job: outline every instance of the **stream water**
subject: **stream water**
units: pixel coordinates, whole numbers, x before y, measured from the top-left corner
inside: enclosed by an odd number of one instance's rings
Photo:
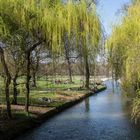
[[[140,140],[140,129],[138,126],[134,125],[130,118],[130,104],[129,104],[124,96],[122,96],[121,91],[119,88],[115,87],[113,92],[112,86],[112,82],[110,81],[106,81],[107,88],[108,89],[96,95],[94,95],[86,99],[80,103],[68,109],[54,117],[44,123],[39,127],[25,134],[17,139],[18,140]]]

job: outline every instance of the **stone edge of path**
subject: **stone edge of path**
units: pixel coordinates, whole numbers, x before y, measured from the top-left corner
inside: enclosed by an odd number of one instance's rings
[[[65,103],[64,104],[57,107],[55,107],[51,109],[45,113],[41,115],[40,115],[36,118],[30,118],[26,120],[24,120],[24,122],[21,122],[21,125],[19,124],[21,126],[16,125],[18,126],[12,126],[15,127],[19,127],[13,132],[12,130],[8,130],[12,132],[11,133],[7,132],[8,135],[7,135],[4,133],[0,132],[0,140],[15,140],[13,139],[17,138],[28,131],[36,128],[44,122],[61,112],[69,108],[82,101],[86,98],[90,96],[103,91],[106,90],[107,87],[105,85],[104,87],[94,92],[91,92],[87,93],[80,97],[69,101]],[[22,123],[24,123],[24,125],[22,125]]]

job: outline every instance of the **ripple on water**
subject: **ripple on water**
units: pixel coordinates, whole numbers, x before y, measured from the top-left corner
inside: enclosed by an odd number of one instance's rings
[[[113,94],[111,86],[112,86],[111,81],[107,81],[106,84],[109,88],[105,91],[89,98],[71,108],[68,109],[56,116],[51,119],[34,130],[27,133],[21,137],[16,140],[140,140],[140,136],[139,129],[133,125],[129,117],[128,118],[128,113],[129,107],[125,101],[124,97],[121,96],[121,94],[120,90],[116,89],[116,86],[114,91],[118,91],[114,93]]]

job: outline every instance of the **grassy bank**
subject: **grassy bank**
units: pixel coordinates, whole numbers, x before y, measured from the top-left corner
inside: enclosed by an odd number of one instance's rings
[[[80,87],[80,82],[78,82],[78,80],[73,83],[69,84],[54,84],[50,83],[51,88],[49,88],[43,80],[38,80],[37,83],[38,87],[36,88],[32,88],[30,98],[30,102],[29,115],[27,115],[24,111],[24,100],[25,100],[24,96],[24,92],[20,92],[18,96],[18,105],[12,105],[13,119],[8,121],[5,117],[6,108],[5,103],[5,98],[3,94],[1,94],[1,98],[0,103],[1,103],[0,108],[1,113],[0,118],[0,140],[9,140],[36,126],[38,126],[43,121],[48,119],[54,115],[75,104],[87,97],[91,95],[100,91],[104,90],[106,87],[102,85],[99,85],[91,84],[89,90],[87,90],[82,87]],[[52,101],[48,102],[42,99],[44,99],[49,99]],[[12,101],[12,93],[11,95],[11,103]]]

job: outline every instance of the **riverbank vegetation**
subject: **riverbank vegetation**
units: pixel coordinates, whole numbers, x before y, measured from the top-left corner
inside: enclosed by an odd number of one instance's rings
[[[22,105],[22,110],[24,107],[25,114],[30,115],[29,105],[35,105],[37,106],[44,105],[53,106],[57,105],[57,100],[64,98],[60,103],[67,98],[71,98],[71,96],[76,96],[79,94],[74,91],[89,90],[89,89],[96,90],[98,83],[93,80],[90,85],[90,74],[95,75],[95,68],[97,55],[100,50],[99,44],[102,38],[100,22],[96,12],[96,5],[92,2],[88,3],[83,0],[79,2],[73,2],[70,0],[67,2],[63,2],[59,0],[49,1],[51,0],[42,0],[38,1],[34,0],[23,0],[25,1],[17,0],[0,0],[0,72],[0,90],[1,114],[12,120],[14,110],[11,104],[16,106],[18,105]],[[74,74],[83,75],[78,81],[71,78],[74,70]],[[63,78],[64,74],[68,75],[66,79]],[[72,93],[68,91],[74,90]]]
[[[55,113],[63,108],[67,107],[76,102],[90,95],[106,88],[98,78],[96,77],[102,74],[110,76],[109,66],[111,68],[112,76],[116,81],[119,79],[124,92],[132,99],[132,119],[137,123],[140,119],[140,40],[140,0],[132,0],[131,5],[126,5],[123,9],[123,16],[122,20],[119,24],[114,26],[112,33],[107,39],[106,44],[108,63],[106,60],[106,56],[104,56],[104,41],[105,37],[103,32],[103,28],[96,11],[96,7],[97,1],[87,0],[38,0],[0,0],[0,136],[8,134],[10,139],[19,132],[18,129],[28,129],[30,124],[34,124],[41,116],[46,115],[49,111]],[[104,65],[101,61],[105,61]],[[13,130],[11,128],[15,126]]]
[[[96,79],[96,83],[97,84],[92,84],[95,82],[91,81],[89,87],[90,85],[90,89],[81,86],[83,82],[82,80],[81,82],[81,76],[72,76],[73,80],[73,83],[69,83],[68,78],[68,76],[57,76],[57,78],[53,78],[50,75],[47,80],[43,78],[41,78],[36,80],[36,86],[38,87],[34,87],[33,88],[31,84],[30,93],[29,111],[28,115],[26,114],[24,105],[25,103],[25,91],[26,93],[25,87],[21,87],[24,85],[22,84],[17,86],[18,93],[17,96],[17,104],[14,104],[13,99],[13,87],[11,83],[10,90],[10,98],[12,115],[12,119],[7,119],[6,107],[5,102],[5,96],[4,92],[1,92],[0,97],[0,110],[1,108],[0,117],[0,139],[3,140],[8,139],[12,139],[16,137],[26,131],[33,128],[54,115],[71,106],[85,98],[95,93],[103,90],[106,88],[105,86],[100,84],[102,82]],[[18,79],[17,83],[21,82],[21,79]],[[53,82],[49,80],[53,79],[55,81]],[[4,89],[3,85],[0,89]],[[57,82],[59,81],[60,82],[56,84],[55,82]],[[23,83],[23,78],[22,81]]]
[[[132,97],[133,101],[133,106],[132,117],[135,121],[139,120],[140,116],[140,11],[140,1],[138,0],[134,0],[133,2],[132,0],[132,5],[126,7],[124,13],[125,11],[125,16],[123,19],[122,23],[114,27],[112,34],[107,41],[107,47],[109,51],[108,56],[109,54],[109,60],[110,66],[112,69],[112,75],[116,80],[121,79],[121,83],[124,90],[128,95]]]

